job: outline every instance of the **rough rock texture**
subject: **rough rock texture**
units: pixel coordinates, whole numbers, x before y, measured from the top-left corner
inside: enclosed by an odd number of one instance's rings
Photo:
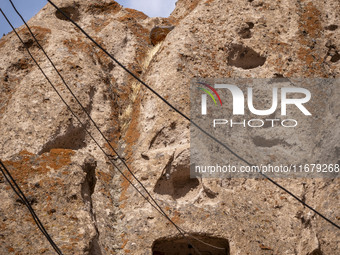
[[[150,35],[150,37],[152,45],[154,45],[154,46],[159,43],[163,41],[166,37],[168,33],[172,30],[173,30],[174,26],[156,26],[151,30]]]
[[[230,250],[230,254],[294,254],[298,255],[335,254],[340,250],[339,231],[267,181],[252,179],[197,180],[189,178],[189,124],[112,62],[48,4],[28,23],[70,86],[116,149],[121,153],[136,174],[169,215],[173,221],[189,232],[207,242]],[[162,95],[186,114],[190,113],[189,91],[190,79],[194,77],[255,77],[262,78],[285,77],[340,77],[339,1],[283,0],[279,1],[263,0],[179,0],[170,18],[150,18],[140,12],[122,7],[114,1],[55,0],[55,2],[118,59]],[[27,54],[13,32],[0,39],[0,157],[13,173],[54,240],[65,254],[153,254],[162,254],[172,244],[174,250],[193,250],[178,235],[175,228],[154,210],[109,163],[56,95]],[[34,224],[27,210],[0,176],[0,254],[54,254],[52,249]],[[335,222],[340,223],[339,179],[279,179],[280,183]],[[62,94],[107,152],[113,155],[67,91],[24,27],[17,30]],[[308,131],[324,150],[315,155],[336,163],[339,159],[339,127],[311,127]],[[156,26],[172,26],[176,26],[158,45],[152,46],[149,33]],[[250,144],[256,137],[250,132],[240,139],[236,137],[230,142],[236,150],[253,159],[243,138]],[[339,91],[327,100],[331,116],[339,117]],[[312,140],[302,136],[301,143],[290,142],[289,150],[296,154],[302,146],[309,146]],[[266,161],[271,156],[266,147],[257,146],[259,160]],[[317,112],[325,105],[322,97],[311,106]],[[197,244],[205,254],[221,254],[206,246]],[[276,151],[285,150],[285,144],[276,144]]]

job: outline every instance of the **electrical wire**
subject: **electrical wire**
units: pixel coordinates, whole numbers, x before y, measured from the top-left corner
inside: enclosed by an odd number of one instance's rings
[[[300,201],[295,195],[291,193],[283,187],[282,186],[278,186],[292,196],[300,202],[304,203],[302,202],[304,201]],[[313,210],[314,212],[313,208],[312,208],[305,204],[308,208]],[[261,173],[263,175],[268,179],[273,182],[270,178],[266,177],[265,175]],[[243,161],[245,162],[250,165],[251,165],[250,163],[244,160]],[[195,125],[196,126],[203,131],[199,126]],[[121,160],[124,164],[126,162],[122,160]],[[317,211],[314,211],[321,216]],[[202,241],[197,239],[193,237],[195,239],[202,242]],[[191,120],[187,118],[190,122],[192,122]],[[210,136],[209,132],[208,134],[207,132],[206,134]],[[211,138],[215,140],[214,137],[211,137]],[[119,155],[116,152],[117,156]],[[215,142],[219,142],[219,143],[221,142],[217,141]],[[222,146],[225,144],[221,144]],[[220,247],[216,247],[214,248],[218,248]],[[159,96],[161,95],[156,94]],[[148,201],[147,197],[146,200]],[[323,218],[326,219],[327,221],[327,218]],[[114,150],[113,147],[112,149]],[[111,159],[110,161],[112,162]],[[168,104],[170,104],[169,102]],[[193,124],[195,124],[194,122]],[[227,147],[226,149],[228,149]],[[241,157],[240,159],[242,159]],[[207,245],[209,245],[208,243]],[[223,247],[222,249],[224,249]],[[275,185],[275,182],[274,183]]]
[[[59,255],[63,255],[63,254],[59,248],[54,242],[37,215],[36,214],[30,203],[26,197],[9,171],[0,159],[0,170],[9,184],[12,189],[20,199],[25,206],[27,207],[31,214],[35,222],[39,229],[45,236],[51,245],[54,249]]]
[[[40,70],[58,95],[67,106],[70,111],[76,118],[80,122],[82,126],[100,149],[107,157],[111,163],[122,175],[137,191],[138,193],[142,195],[147,202],[148,202],[158,211],[166,218],[170,221],[184,238],[187,239],[186,235],[187,235],[195,239],[195,237],[192,237],[189,233],[185,231],[174,223],[157,202],[151,195],[145,187],[132,172],[129,167],[126,163],[121,157],[114,149],[110,143],[100,130],[96,123],[93,120],[86,111],[87,115],[91,120],[97,129],[118,157],[124,164],[127,168],[132,176],[133,176],[146,192],[154,203],[155,203],[158,209],[151,203],[147,197],[142,194],[139,190],[120,169],[116,165],[112,160],[110,156],[104,150],[94,138],[86,128],[86,127],[82,122],[71,109],[52,83],[41,68],[40,66],[32,55],[27,47],[25,47],[31,57]],[[77,98],[67,84],[53,63],[47,55],[44,50],[45,55],[46,55],[53,66],[73,96],[81,106],[85,112],[86,110],[81,104]],[[22,43],[25,45],[23,41],[14,28],[3,12],[1,11],[7,21],[11,26]],[[42,46],[39,43],[25,21],[23,20],[29,30],[41,49],[43,50]],[[188,239],[188,243],[195,249],[198,254],[201,254],[197,248],[193,245],[192,245]],[[21,18],[23,19],[21,15],[18,13]],[[10,1],[14,7],[13,3]]]
[[[86,127],[86,126],[74,112],[63,98],[56,88],[55,87],[42,69],[35,59],[27,48],[25,47],[32,59],[38,67],[44,76],[47,80],[52,86],[65,105],[66,105],[68,109],[81,125],[90,137],[96,144],[109,160],[113,166],[117,168],[118,171],[121,171],[120,170],[117,165],[113,162],[109,154],[106,153],[102,146],[99,145],[99,144],[94,138],[91,133],[90,133]],[[124,173],[120,172],[123,176],[124,178],[128,180],[131,185],[135,187],[131,181],[129,179]],[[21,37],[17,34],[17,33],[13,26],[13,31],[14,31],[22,43],[24,44],[24,43]],[[7,19],[7,18],[1,9],[0,10],[0,11],[4,16]],[[141,192],[140,194],[147,200],[148,200]],[[10,25],[12,25],[9,21],[9,20],[6,21],[8,21]],[[137,191],[139,191],[138,188]]]
[[[86,109],[75,95],[62,76],[51,59],[50,58],[42,46],[39,42],[22,16],[16,8],[14,4],[11,0],[9,0],[13,8],[18,15],[24,23],[27,28],[37,44],[49,61],[68,90],[79,105],[93,124],[103,138],[109,146],[114,152],[117,156],[118,158],[124,165],[128,170],[133,177],[141,186],[147,194],[159,209],[162,213],[176,228],[181,234],[185,237],[184,233],[187,234],[187,232],[182,233],[183,230],[176,225],[164,211],[161,207],[141,182],[135,175],[125,161],[114,148],[109,141],[105,136],[96,123],[92,118]],[[195,250],[197,249],[192,245]]]
[[[137,181],[140,184],[147,194],[153,201],[159,209],[158,211],[162,211],[160,212],[165,215],[166,218],[170,219],[158,204],[153,198],[149,192],[145,187],[134,174],[131,170],[130,168],[125,161],[114,148],[95,122],[86,109],[81,103],[69,86],[57,68],[35,36],[28,25],[25,20],[20,13],[16,8],[14,4],[11,0],[9,0],[13,8],[20,18],[22,20],[29,31],[31,35],[37,44],[51,64],[67,89],[68,89],[71,94],[81,108],[86,114],[87,116],[93,124],[100,134],[105,141],[117,156],[119,160],[123,163],[130,173]],[[178,226],[178,230],[179,230],[183,232],[190,237],[194,239],[203,243],[204,244],[216,249],[221,249],[225,250],[225,248],[217,247],[206,243],[193,236],[189,233]]]
[[[197,124],[181,111],[174,106],[158,93],[131,71],[121,63],[114,57],[104,48],[95,40],[82,28],[50,0],[47,0],[50,4],[68,20],[73,24],[90,40],[109,57],[124,70],[128,73],[135,79],[148,89],[166,104],[176,112],[191,123],[196,127],[202,132],[209,137],[219,144],[237,158],[245,163],[250,166],[255,166],[232,150],[231,148],[206,131]],[[284,191],[295,199],[318,215],[331,224],[340,230],[340,226],[335,223],[319,212],[312,207],[307,204],[291,192],[266,175],[261,171],[260,173],[263,177],[267,179],[276,186]]]

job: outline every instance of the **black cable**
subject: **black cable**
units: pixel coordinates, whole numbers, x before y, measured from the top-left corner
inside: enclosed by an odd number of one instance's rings
[[[39,229],[45,236],[51,245],[54,249],[59,255],[63,255],[63,254],[59,248],[54,242],[51,237],[48,233],[44,226],[41,222],[39,218],[36,214],[30,203],[18,185],[15,180],[12,176],[9,171],[0,159],[0,170],[9,184],[12,189],[20,199],[30,212],[35,222]],[[1,9],[0,10],[2,13]]]
[[[111,145],[111,144],[101,131],[97,125],[83,106],[70,88],[65,81],[59,72],[38,41],[25,21],[15,7],[11,0],[9,0],[17,13],[23,21],[40,48],[51,63],[58,74],[62,80],[64,84],[78,103],[82,108],[90,119],[96,128],[100,133],[110,147],[116,154],[126,167],[130,173],[134,178],[142,187],[151,199],[156,205],[159,209],[157,210],[171,223],[172,223],[182,236],[186,239],[188,238],[184,235],[188,233],[174,223],[148,191],[145,187],[134,174],[131,170],[127,164]],[[103,149],[87,130],[85,126],[75,114],[55,88],[41,68],[28,49],[27,47],[26,49],[31,57],[38,66],[41,71],[62,100],[68,107],[68,108],[81,124],[82,126],[87,132],[97,145],[108,158],[115,168],[122,174],[124,178],[128,180],[131,185],[153,206],[154,206],[149,200],[149,199],[142,194],[137,187],[135,187],[133,183],[125,176],[115,164],[107,153]],[[188,243],[200,254],[201,254],[194,245],[193,246],[188,239]],[[22,43],[24,42],[17,33],[16,33]],[[10,21],[6,18],[7,22]],[[13,30],[15,30],[12,25]]]
[[[68,109],[73,115],[80,123],[90,137],[94,140],[96,144],[102,151],[107,157],[111,163],[122,175],[125,179],[127,179],[132,186],[148,201],[147,197],[144,196],[133,184],[127,177],[125,174],[120,171],[120,170],[112,160],[110,156],[104,150],[94,138],[91,134],[86,128],[86,127],[78,117],[68,105],[64,99],[62,97],[59,92],[55,89],[55,91],[62,100],[67,106]],[[54,87],[54,86],[41,68],[40,66],[35,59],[31,54],[29,50],[25,47],[29,54],[33,60],[50,84]],[[24,44],[24,43],[20,36],[19,36],[14,28],[7,18],[6,16],[0,8],[0,12],[1,12],[12,27],[13,30],[16,34],[22,43]]]
[[[176,112],[191,123],[206,135],[218,143],[227,150],[233,155],[237,158],[245,163],[250,166],[255,166],[249,162],[235,152],[225,144],[220,141],[212,135],[206,131],[193,121],[169,102],[158,93],[122,64],[97,42],[89,35],[74,21],[50,0],[47,1],[54,7],[68,20],[72,23],[89,39],[109,57],[135,79],[148,89],[160,99]],[[295,199],[324,219],[331,224],[339,229],[340,229],[340,226],[335,223],[326,217],[304,202],[291,192],[266,175],[261,172],[259,173],[271,182],[278,187],[287,193]]]
[[[126,180],[128,180],[131,185],[148,201],[148,198],[143,195],[134,185],[127,177],[124,173],[122,173],[115,163],[112,160],[109,154],[108,155],[105,151],[94,138],[90,132],[88,130],[85,125],[74,112],[63,98],[60,93],[56,90],[55,86],[52,84],[50,80],[32,55],[31,54],[29,50],[25,47],[31,57],[40,70],[44,76],[54,89],[63,102],[67,107],[68,109],[77,120],[79,122],[90,137],[96,144],[101,150],[113,165],[122,175]],[[16,31],[14,28],[13,30],[17,35],[21,42],[24,43],[20,36],[16,33]],[[0,8],[0,12],[6,17]],[[11,26],[11,23],[7,20],[10,24]]]
[[[127,164],[117,152],[113,147],[109,141],[102,132],[96,123],[92,118],[86,109],[81,103],[70,88],[56,67],[53,62],[49,57],[33,33],[28,25],[11,0],[9,0],[13,8],[18,15],[24,23],[27,28],[37,44],[49,61],[61,79],[62,81],[73,97],[80,106],[87,116],[91,121],[100,134],[109,146],[114,152],[117,156],[118,158],[124,165],[128,170],[133,177],[141,186],[145,191],[147,194],[156,205],[162,213],[175,227],[185,238],[184,232],[183,234],[182,229],[177,226],[164,211],[161,207],[141,182],[135,175]]]
[[[117,64],[122,68],[134,78],[146,87],[156,95],[165,103],[175,111],[183,117],[189,121],[190,121],[190,118],[189,118],[179,110],[176,108],[153,89],[139,78],[139,77],[132,72],[116,59],[109,53],[98,43],[90,36],[75,22],[71,19],[59,8],[51,1],[49,0],[47,1],[56,8],[56,9],[79,29],[80,29],[83,34],[85,34],[88,39],[89,39],[98,47],[108,56]]]

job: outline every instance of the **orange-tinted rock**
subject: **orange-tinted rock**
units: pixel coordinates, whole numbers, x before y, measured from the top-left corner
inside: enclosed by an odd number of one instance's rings
[[[339,247],[337,231],[332,226],[267,181],[255,179],[192,179],[189,174],[190,158],[190,124],[144,88],[97,48],[48,4],[28,22],[74,92],[112,144],[126,159],[129,166],[174,221],[194,236],[216,245],[230,248],[230,254],[333,254]],[[176,8],[169,18],[151,18],[141,12],[124,8],[112,0],[54,0],[57,4],[75,18],[83,28],[120,61],[183,112],[190,116],[190,80],[194,77],[288,78],[293,77],[340,77],[339,1],[283,0],[226,1],[222,0],[178,0]],[[0,158],[8,164],[53,238],[65,254],[87,255],[92,254],[151,254],[153,245],[155,254],[175,245],[179,250],[183,244],[189,253],[192,249],[178,234],[175,228],[153,209],[110,164],[51,88],[12,32],[0,39]],[[333,125],[338,119],[340,106],[339,93],[322,87],[313,93],[309,108],[318,119],[325,117],[324,125],[317,125],[312,121],[302,129],[283,133],[268,129],[228,133],[229,143],[238,153],[255,163],[277,162],[292,157],[303,163],[339,162],[339,128]],[[0,254],[55,254],[36,227],[31,217],[2,177],[0,177]],[[340,179],[291,179],[279,179],[280,184],[339,224],[339,192]],[[18,30],[29,48],[70,105],[129,179],[134,180],[98,134],[67,91],[25,29],[21,26]],[[266,94],[255,98],[265,104],[270,95]],[[201,251],[214,252],[200,243]],[[230,153],[225,153],[226,160],[235,161]]]
[[[174,26],[157,26],[153,28],[152,29],[150,35],[151,42],[154,46],[155,45],[163,41],[169,32],[171,32],[174,28]]]

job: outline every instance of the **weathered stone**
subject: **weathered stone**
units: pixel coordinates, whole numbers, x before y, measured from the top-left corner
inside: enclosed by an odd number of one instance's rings
[[[71,88],[114,147],[120,152],[134,172],[176,224],[203,241],[229,249],[230,254],[334,254],[340,247],[338,233],[336,229],[269,182],[261,179],[189,179],[190,161],[189,149],[190,139],[189,124],[104,55],[69,22],[60,17],[52,6],[46,5],[29,23]],[[340,77],[339,1],[248,0],[179,0],[170,18],[150,18],[140,12],[122,7],[112,0],[97,1],[83,0],[56,0],[85,30],[118,59],[174,105],[189,116],[190,110],[189,93],[190,79],[194,77],[254,77],[258,78],[289,77]],[[110,164],[51,88],[12,32],[0,39],[0,157],[9,168],[28,197],[51,236],[65,254],[160,254],[165,253],[172,244],[179,248],[191,249],[169,222],[150,206]],[[322,127],[309,122],[305,129],[292,134],[283,142],[274,131],[265,130],[261,133],[248,132],[241,136],[234,134],[229,138],[232,147],[250,160],[259,162],[280,161],[289,156],[304,162],[339,162],[339,126],[331,125],[340,113],[339,90],[332,93],[326,89],[313,94],[316,98],[309,106],[315,115],[322,116],[324,109],[330,109]],[[21,204],[4,179],[0,176],[0,254],[54,254],[53,250],[34,224],[28,210]],[[306,179],[277,179],[283,186],[339,224],[339,179]],[[70,105],[123,172],[136,183],[83,114],[26,30],[22,25],[18,30],[24,41]],[[150,37],[151,30],[156,26],[162,27],[171,24],[177,26],[156,44]],[[211,247],[193,242],[202,250],[215,254]],[[313,154],[306,153],[306,148],[313,148]],[[234,160],[227,152],[225,157]]]
[[[153,28],[152,29],[150,34],[150,38],[152,45],[155,45],[163,41],[169,32],[173,30],[174,28],[174,26],[157,26]]]

